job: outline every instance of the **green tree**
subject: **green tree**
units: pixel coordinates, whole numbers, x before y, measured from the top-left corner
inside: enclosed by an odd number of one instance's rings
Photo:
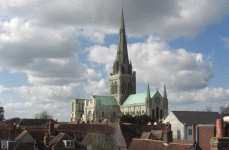
[[[0,120],[1,122],[5,120],[4,115],[4,108],[2,107],[0,107]]]
[[[127,123],[129,123],[141,125],[147,125],[149,121],[151,122],[155,122],[156,120],[156,118],[150,116],[145,114],[143,115],[138,116],[134,116],[134,117],[128,114],[120,116],[120,122]]]
[[[115,140],[112,134],[110,135],[102,134],[98,132],[97,132],[95,137],[90,140],[90,142],[92,150],[115,150],[116,146],[115,145]]]

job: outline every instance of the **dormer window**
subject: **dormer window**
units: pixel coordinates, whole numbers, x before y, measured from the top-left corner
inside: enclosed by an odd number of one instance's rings
[[[75,141],[73,140],[63,140],[64,143],[66,148],[75,148]]]

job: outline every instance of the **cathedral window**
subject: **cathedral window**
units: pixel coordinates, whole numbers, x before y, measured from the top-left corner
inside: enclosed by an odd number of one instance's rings
[[[125,94],[126,94],[126,83],[125,81],[122,85],[122,93]]]
[[[102,117],[104,117],[104,112],[102,112]]]
[[[159,108],[157,106],[156,111],[156,119],[159,119]]]
[[[82,110],[84,110],[84,103],[82,103]]]
[[[117,82],[115,82],[114,88],[114,92],[116,95],[117,91]]]
[[[162,109],[160,112],[160,117],[162,120],[163,113]]]
[[[131,94],[132,92],[132,84],[133,83],[129,82],[128,87],[128,93]]]
[[[155,110],[153,108],[152,113],[152,117],[155,117]]]
[[[115,119],[115,112],[113,112],[113,116]]]

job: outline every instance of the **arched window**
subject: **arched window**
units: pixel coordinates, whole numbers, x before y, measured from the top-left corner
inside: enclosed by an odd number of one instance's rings
[[[128,84],[128,93],[131,94],[132,92],[132,83],[130,81]]]
[[[115,95],[117,92],[117,82],[115,82],[114,91]]]
[[[126,94],[126,89],[127,91],[126,87],[126,83],[125,81],[122,85],[122,93],[125,94]]]
[[[82,111],[84,111],[84,103],[82,103]]]
[[[156,111],[156,119],[159,119],[159,108],[157,106]]]
[[[79,112],[80,110],[80,102],[79,104]]]
[[[112,82],[111,87],[111,94],[114,94],[114,86]]]
[[[152,113],[152,117],[155,117],[155,110],[153,108]]]
[[[102,112],[102,117],[104,117],[104,112]]]
[[[161,109],[160,113],[160,117],[162,120],[163,116],[163,111]]]

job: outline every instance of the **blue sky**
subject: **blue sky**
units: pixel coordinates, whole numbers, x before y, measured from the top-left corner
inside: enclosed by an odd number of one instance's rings
[[[33,118],[34,114],[44,111],[48,111],[56,119],[60,121],[70,121],[70,100],[74,98],[88,98],[91,93],[99,95],[108,95],[108,74],[111,72],[117,49],[118,35],[121,18],[121,10],[123,6],[127,38],[129,58],[132,62],[133,68],[137,73],[137,93],[146,92],[148,82],[152,91],[158,89],[162,93],[164,84],[166,84],[169,103],[169,111],[178,110],[204,110],[207,106],[218,112],[220,106],[228,105],[229,91],[228,78],[229,50],[228,9],[229,1],[202,0],[148,1],[142,2],[135,0],[121,1],[117,0],[107,1],[99,0],[91,1],[87,0],[69,1],[56,0],[52,1],[43,1],[39,0],[31,1],[20,1],[2,0],[0,8],[0,105],[4,107],[6,120],[13,117],[28,118]]]

